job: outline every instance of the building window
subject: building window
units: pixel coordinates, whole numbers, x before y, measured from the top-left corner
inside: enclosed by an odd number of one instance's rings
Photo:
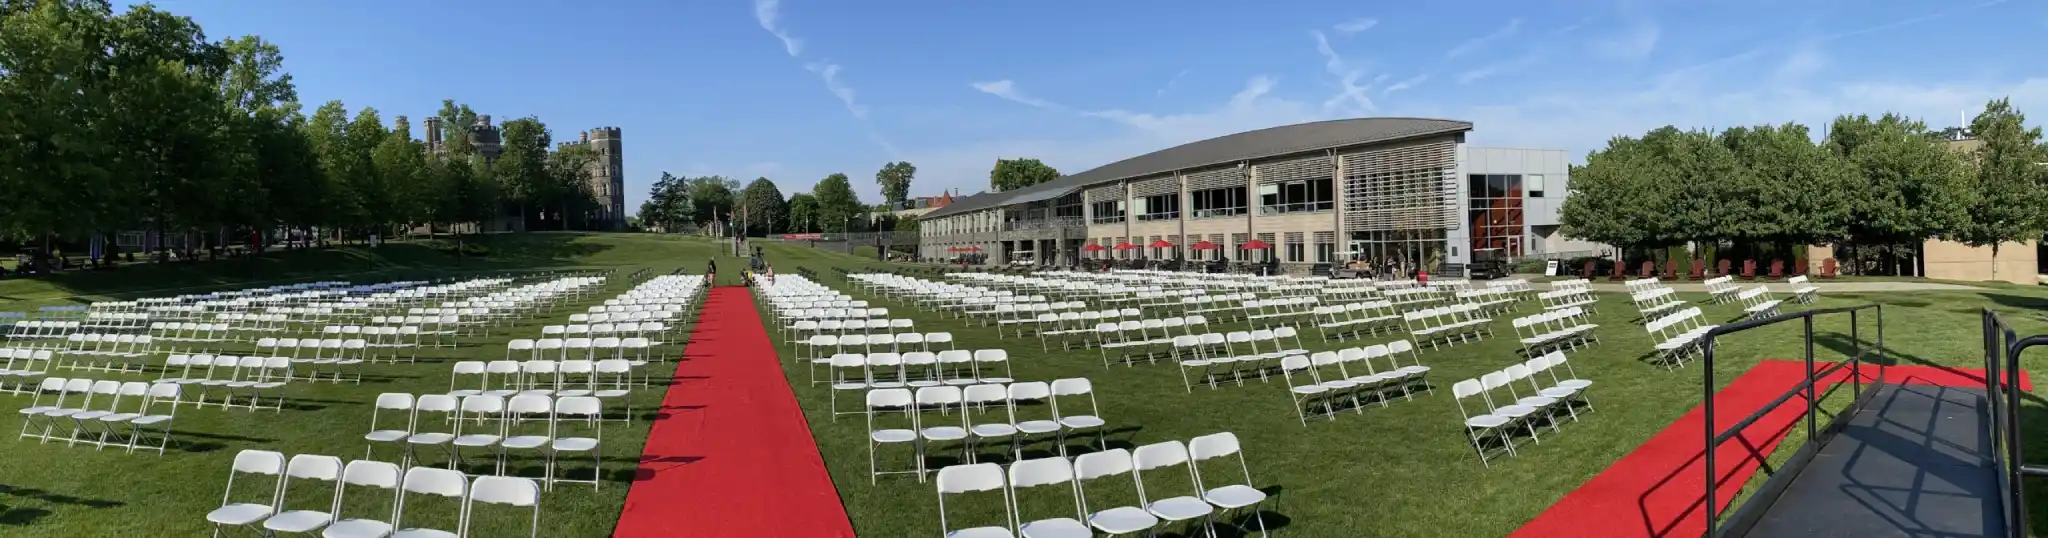
[[[1257,235],[1258,240],[1266,245],[1266,248],[1252,252],[1248,258],[1261,262],[1270,262],[1275,260],[1276,250],[1280,248],[1275,234],[1271,233],[1261,233]]]
[[[1285,234],[1285,261],[1292,263],[1299,263],[1305,261],[1306,251],[1304,241],[1304,234],[1300,232],[1289,232]]]
[[[1475,174],[1467,177],[1470,188],[1467,216],[1471,240],[1470,250],[1501,249],[1507,256],[1516,257],[1523,255],[1523,176],[1511,174]]]
[[[1179,219],[1180,202],[1178,193],[1149,196],[1139,199],[1138,221],[1175,220]]]
[[[1242,250],[1242,246],[1250,242],[1251,236],[1249,233],[1233,233],[1230,237],[1230,242],[1224,247],[1227,249],[1224,254],[1225,259],[1244,261],[1252,258],[1247,255],[1247,251]]]
[[[1095,202],[1090,205],[1091,224],[1110,224],[1123,222],[1125,217],[1125,202],[1121,200],[1112,200],[1108,201]]]
[[[1246,212],[1246,189],[1242,186],[1193,191],[1189,195],[1193,208],[1192,218],[1198,219],[1241,215]]]
[[[1328,211],[1334,207],[1331,179],[1326,178],[1258,185],[1262,215],[1302,212]]]
[[[1524,188],[1529,198],[1540,198],[1544,197],[1545,183],[1545,176],[1538,174],[1524,175]]]
[[[1315,263],[1332,263],[1335,258],[1336,236],[1335,232],[1327,231],[1314,232],[1314,243]]]

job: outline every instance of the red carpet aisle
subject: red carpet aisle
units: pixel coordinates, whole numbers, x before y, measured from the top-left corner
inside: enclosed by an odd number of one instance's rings
[[[654,423],[636,476],[613,536],[620,537],[672,537],[779,536],[821,538],[854,536],[847,516],[766,332],[744,287],[719,287],[711,289],[698,324],[663,404],[663,416]]]
[[[1511,535],[1516,538],[1536,538],[1598,536],[1605,538],[1657,537],[1696,537],[1705,533],[1704,484],[1704,409],[1697,407],[1568,495]],[[1718,506],[1726,507],[1786,435],[1803,424],[1805,408],[1796,397],[1747,427],[1740,436],[1716,447]],[[1716,423],[1724,430],[1801,382],[1804,376],[1804,364],[1794,361],[1763,361],[1716,394]],[[1897,366],[1885,370],[1886,382],[1948,386],[1983,386],[1982,371],[1921,366]],[[1824,381],[1824,387],[1849,379],[1845,371]],[[1876,378],[1875,367],[1863,368],[1866,381]],[[2026,375],[2022,372],[2022,388],[2030,390]]]

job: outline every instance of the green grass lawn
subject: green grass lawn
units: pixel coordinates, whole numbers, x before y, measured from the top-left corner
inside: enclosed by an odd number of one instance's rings
[[[1132,446],[1229,430],[1241,438],[1256,486],[1276,492],[1277,517],[1267,521],[1294,536],[1500,536],[1512,531],[1702,402],[1701,372],[1696,362],[1674,373],[1640,361],[1651,344],[1625,295],[1603,294],[1596,320],[1602,344],[1570,355],[1579,375],[1598,383],[1589,394],[1599,409],[1537,444],[1522,444],[1522,454],[1483,467],[1467,445],[1448,385],[1513,363],[1517,346],[1504,316],[1497,316],[1495,338],[1421,354],[1437,390],[1436,394],[1301,425],[1280,382],[1184,390],[1175,366],[1165,363],[1103,368],[1094,350],[1041,352],[1038,339],[997,338],[992,331],[883,300],[892,315],[916,318],[920,331],[951,331],[963,348],[1008,348],[1019,380],[1083,377],[1092,379],[1115,446]],[[1875,302],[1884,305],[1885,344],[1897,363],[1981,367],[1977,308],[1999,307],[2022,332],[2048,330],[2038,314],[2048,307],[2048,291],[2003,286],[1987,291],[1848,294],[1823,297],[1816,308]],[[831,419],[826,386],[810,384],[803,364],[785,359],[785,365],[858,533],[864,536],[937,536],[935,487],[906,475],[882,478],[879,486],[868,484],[864,422],[858,414]],[[1802,358],[1798,324],[1785,324],[1728,336],[1718,349],[1717,386],[1730,382],[1760,360]],[[781,274],[801,265],[819,271],[822,283],[859,294],[827,267],[874,267],[875,263],[790,246],[767,251]],[[1817,319],[1816,360],[1840,360],[1852,349],[1847,316],[1828,316]],[[955,526],[1000,523],[996,500],[956,505],[949,499]],[[1042,494],[1025,496],[1027,517],[1060,513],[1062,498]],[[1161,473],[1157,486],[1148,473],[1148,487],[1186,493],[1188,480]],[[1707,305],[1707,317],[1724,323],[1740,316],[1738,307]],[[884,463],[899,469],[911,463],[906,450],[893,446]],[[1310,331],[1306,348],[1320,350],[1363,345],[1357,342],[1324,344]],[[1132,503],[1132,493],[1106,490],[1099,494],[1108,502]],[[1876,320],[1863,317],[1860,337],[1874,341]],[[1204,466],[1205,476],[1229,476],[1232,466]],[[1541,307],[1525,304],[1516,314],[1534,313]],[[851,410],[859,404],[842,395],[841,405]],[[1839,408],[1847,398],[1829,398],[1829,406]],[[1366,338],[1374,344],[1394,337]],[[796,351],[784,345],[786,359]]]
[[[1448,383],[1510,364],[1514,344],[1505,321],[1498,322],[1494,339],[1422,354],[1438,393],[1300,426],[1279,383],[1183,391],[1177,371],[1167,363],[1103,369],[1094,351],[1043,352],[1036,339],[998,339],[985,330],[886,301],[892,312],[916,319],[922,331],[952,331],[965,348],[1009,348],[1020,380],[1086,377],[1094,381],[1113,445],[1128,446],[1230,430],[1242,438],[1255,485],[1278,493],[1270,524],[1284,536],[1496,536],[1511,531],[1697,404],[1701,395],[1698,365],[1673,373],[1638,361],[1650,344],[1623,296],[1607,295],[1600,306],[1601,346],[1571,356],[1580,376],[1595,380],[1596,413],[1487,470],[1466,447]],[[578,304],[466,342],[459,349],[424,352],[419,364],[374,365],[363,384],[296,384],[287,391],[294,405],[280,413],[180,407],[177,432],[184,444],[162,458],[0,439],[0,536],[192,536],[208,531],[202,514],[218,505],[229,461],[242,448],[360,457],[373,399],[378,392],[444,392],[452,360],[500,358],[505,339],[537,336],[540,324],[562,323]],[[531,234],[485,238],[491,255],[457,260],[425,244],[275,254],[268,258],[77,273],[50,279],[0,281],[0,313],[47,305],[238,287],[244,283],[342,278],[357,282],[582,267],[698,271],[720,246],[701,240],[627,235]],[[1885,342],[1900,362],[1976,367],[1979,358],[1976,308],[1989,305],[2006,311],[2022,332],[2048,330],[2039,313],[2048,308],[2048,292],[2020,286],[1983,291],[1862,294],[1824,297],[1821,306],[1885,303]],[[785,346],[785,365],[857,531],[863,536],[929,536],[938,534],[934,488],[903,475],[868,484],[863,424],[856,414],[831,420],[825,386],[808,384],[805,369]],[[598,489],[567,483],[544,495],[541,536],[608,536],[629,486],[649,422],[605,424],[606,482]],[[1795,327],[1775,327],[1731,337],[1723,344],[1716,378],[1726,384],[1760,358],[1799,358]],[[831,269],[881,267],[870,259],[763,242],[780,275],[815,269],[823,283],[853,292]],[[958,525],[1000,521],[992,499],[969,497],[951,506]],[[1846,319],[1821,321],[1818,359],[1839,358],[1845,348]],[[408,521],[447,525],[454,515],[451,503],[425,502],[408,508]],[[521,512],[490,509],[477,520],[479,536],[506,536],[505,521],[523,521]],[[1027,496],[1026,514],[1044,517],[1062,501],[1040,494]],[[719,258],[723,281],[736,284],[741,259]],[[634,396],[644,414],[662,398],[659,387]],[[1090,488],[1105,501],[1129,503],[1130,492]],[[345,510],[358,515],[384,499],[356,497]],[[147,380],[159,375],[83,373],[78,377]],[[1708,306],[1709,318],[1735,318],[1733,306]],[[322,502],[307,491],[295,491],[292,507]],[[1185,492],[1186,480],[1152,483],[1147,486]],[[1310,332],[1307,347],[1320,350],[1360,344],[1323,344]],[[887,465],[908,465],[906,452],[884,453]],[[593,296],[593,302],[625,290],[620,282]],[[15,432],[21,420],[8,412],[0,428]],[[29,397],[0,395],[15,408],[27,406]],[[1204,466],[1208,473],[1235,471],[1221,466]]]
[[[139,292],[134,290],[237,287],[237,282],[297,281],[336,278],[365,283],[400,278],[588,267],[617,269],[617,279],[585,301],[462,342],[458,349],[423,350],[418,364],[370,364],[362,384],[296,381],[286,389],[289,405],[281,412],[182,406],[177,411],[175,438],[181,442],[163,457],[26,441],[0,440],[0,536],[198,536],[211,531],[203,515],[220,504],[229,463],[240,449],[258,449],[362,458],[371,416],[370,402],[381,392],[446,393],[452,361],[502,359],[506,339],[538,337],[540,325],[565,323],[568,315],[629,289],[623,277],[644,267],[662,274],[679,267],[695,273],[715,248],[707,241],[636,235],[527,234],[487,237],[491,255],[463,260],[462,264],[426,246],[400,243],[374,249],[352,248],[275,254],[270,260],[205,262],[66,275],[56,279],[0,280],[0,312],[106,297],[132,297],[187,292]],[[634,467],[664,388],[657,386],[632,395],[639,420],[603,424],[604,482],[598,490],[587,484],[561,484],[543,496],[542,536],[590,537],[609,536],[634,474]],[[510,536],[524,531],[525,512],[498,506],[475,519],[475,536]],[[452,528],[455,503],[431,499],[407,508],[408,525],[417,514],[419,523]],[[344,513],[388,515],[388,497],[366,494],[350,498]],[[157,372],[126,374],[55,370],[50,375],[140,382],[163,377]],[[292,507],[323,506],[333,490],[317,487],[293,490],[287,501]],[[30,396],[0,395],[9,411],[0,423],[7,433],[18,432],[22,421],[12,410],[29,405]],[[237,482],[237,500],[260,498],[269,481]],[[529,467],[528,476],[538,476],[538,459],[514,459],[514,467]],[[586,462],[569,471],[582,478],[591,472]],[[680,346],[666,346],[659,353],[678,357]],[[244,273],[243,263],[257,263],[263,268]],[[393,460],[387,450],[378,459]]]

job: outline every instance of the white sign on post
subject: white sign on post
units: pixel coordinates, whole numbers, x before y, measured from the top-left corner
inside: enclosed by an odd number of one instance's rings
[[[1557,276],[1559,269],[1559,260],[1550,260],[1546,262],[1545,276]]]

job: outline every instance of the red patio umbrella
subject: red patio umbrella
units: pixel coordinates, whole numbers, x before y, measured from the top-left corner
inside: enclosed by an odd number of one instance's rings
[[[1088,243],[1081,249],[1085,252],[1099,252],[1107,249],[1098,243],[1097,243]]]
[[[961,247],[956,247],[949,247],[947,252],[960,252],[964,249]]]
[[[1149,248],[1162,249],[1173,248],[1177,245],[1164,239],[1159,240],[1156,240],[1149,244]]]
[[[963,250],[970,252],[978,252],[982,250],[979,246],[969,246],[963,247]]]
[[[1240,248],[1243,250],[1262,250],[1271,248],[1271,245],[1260,240],[1254,239],[1247,243],[1243,244]]]
[[[1206,250],[1215,250],[1220,248],[1218,245],[1207,240],[1203,240],[1196,243],[1190,247],[1193,250],[1201,251]]]
[[[1131,250],[1139,247],[1127,242],[1122,242],[1113,247],[1116,250]]]

